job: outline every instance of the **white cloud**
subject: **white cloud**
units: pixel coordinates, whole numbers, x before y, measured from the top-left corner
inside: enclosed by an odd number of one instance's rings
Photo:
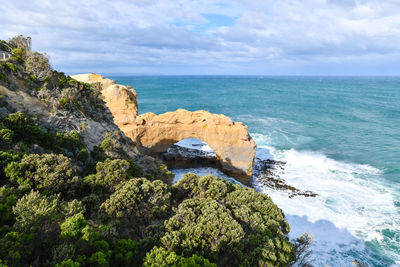
[[[393,74],[396,69],[400,69],[394,58],[400,58],[400,3],[393,0],[382,1],[376,0],[283,0],[279,1],[243,0],[228,1],[206,0],[167,0],[163,1],[149,0],[80,1],[42,0],[4,0],[0,6],[0,38],[5,39],[20,33],[32,36],[35,49],[48,52],[55,67],[71,72],[90,71],[96,72],[157,73],[176,74],[185,73],[277,74],[308,74],[341,73],[340,68],[349,72],[348,66],[364,69],[367,61],[372,66],[376,63],[376,74]],[[222,15],[211,20],[206,14]],[[216,20],[226,17],[227,24]],[[369,74],[373,70],[371,66],[364,74]],[[387,71],[388,63],[394,70]],[[360,73],[354,71],[347,74]]]

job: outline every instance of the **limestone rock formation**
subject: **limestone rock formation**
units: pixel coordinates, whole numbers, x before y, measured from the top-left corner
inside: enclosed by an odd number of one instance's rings
[[[253,169],[256,145],[248,132],[248,128],[240,122],[234,122],[225,115],[215,114],[205,111],[199,111],[191,112],[183,109],[158,115],[151,113],[137,115],[138,110],[136,98],[137,96],[133,88],[120,85],[109,79],[104,79],[101,75],[95,74],[72,75],[73,78],[83,82],[92,83],[100,83],[102,87],[102,92],[105,98],[105,102],[113,115],[115,123],[119,126],[126,136],[130,137],[136,144],[138,149],[146,154],[153,155],[164,152],[175,143],[183,139],[191,137],[199,139],[207,143],[214,151],[221,164],[222,170],[246,184],[251,184],[251,177]]]
[[[110,110],[114,118],[114,122],[120,127],[122,125],[135,123],[135,118],[138,112],[137,97],[136,91],[132,87],[128,86],[119,85],[113,80],[104,78],[104,77],[98,74],[82,74],[70,76],[78,81],[85,82],[91,84],[98,83],[101,85],[102,91],[103,96],[107,106]]]

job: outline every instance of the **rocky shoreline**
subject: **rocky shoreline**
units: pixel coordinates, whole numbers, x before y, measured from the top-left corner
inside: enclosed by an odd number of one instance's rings
[[[286,181],[281,177],[285,170],[285,166],[286,162],[269,159],[261,160],[263,159],[256,158],[253,174],[254,179],[256,179],[258,183],[264,186],[269,188],[287,193],[289,198],[292,198],[296,196],[312,197],[316,197],[318,194],[308,190],[302,191],[286,183]]]
[[[297,196],[312,197],[316,197],[318,194],[308,190],[302,191],[286,183],[286,181],[281,177],[285,170],[285,162],[268,159],[261,159],[257,157],[255,161],[253,173],[253,179],[263,186],[271,189],[280,191],[288,195],[289,199]],[[190,148],[181,146],[174,144],[167,151],[158,155],[158,159],[165,163],[169,169],[178,168],[188,168],[211,167],[223,171],[220,165],[215,153],[211,151],[206,151],[195,148]]]

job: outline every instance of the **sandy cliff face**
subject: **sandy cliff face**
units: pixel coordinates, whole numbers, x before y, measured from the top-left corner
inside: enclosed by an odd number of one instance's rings
[[[107,79],[102,76],[98,74],[82,74],[78,75],[70,76],[79,81],[88,83],[90,84],[97,83],[101,84],[102,90],[102,94],[107,106],[110,110],[114,118],[114,122],[121,128],[122,125],[130,124],[135,123],[135,119],[138,113],[137,96],[136,91],[132,87],[116,84],[116,82],[110,79]]]
[[[107,105],[114,117],[114,121],[126,135],[134,141],[140,151],[152,155],[166,151],[173,144],[183,139],[191,137],[199,139],[205,142],[214,150],[223,170],[230,175],[235,177],[245,184],[251,184],[251,177],[253,169],[256,145],[248,132],[248,128],[240,122],[234,122],[225,115],[215,114],[205,111],[199,111],[191,112],[183,109],[158,115],[152,113],[148,113],[141,115],[137,115],[138,110],[137,103],[137,95],[133,88],[120,85],[109,79],[105,79],[101,75],[95,74],[72,75],[73,78],[83,82],[92,83],[100,83],[102,87],[102,91]]]

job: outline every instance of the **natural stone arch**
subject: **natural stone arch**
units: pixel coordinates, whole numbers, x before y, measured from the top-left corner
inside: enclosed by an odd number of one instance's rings
[[[215,152],[218,160],[220,161],[222,170],[228,174],[239,179],[246,184],[251,184],[251,178],[253,167],[256,148],[256,144],[250,136],[247,127],[240,122],[234,122],[225,115],[213,114],[206,111],[199,111],[191,112],[183,109],[179,109],[174,112],[169,112],[158,115],[151,113],[147,113],[136,117],[136,125],[125,125],[124,130],[125,134],[130,137],[136,143],[139,150],[145,153],[152,154],[165,152],[169,147],[183,139],[191,137],[199,139],[208,144]]]
[[[82,74],[71,76],[75,79],[83,82],[100,84],[105,103],[113,115],[115,124],[119,127],[124,134],[132,139],[136,144],[138,149],[143,152],[152,155],[164,152],[173,144],[185,138],[193,137],[201,140],[207,143],[215,152],[218,160],[220,161],[222,170],[229,175],[239,179],[243,183],[250,185],[254,162],[254,158],[256,150],[256,145],[248,132],[248,128],[240,122],[234,122],[225,115],[215,114],[205,111],[199,111],[191,112],[183,109],[158,115],[152,113],[148,113],[138,116],[137,95],[135,91],[132,87],[116,84],[114,80],[106,79],[98,74]]]

